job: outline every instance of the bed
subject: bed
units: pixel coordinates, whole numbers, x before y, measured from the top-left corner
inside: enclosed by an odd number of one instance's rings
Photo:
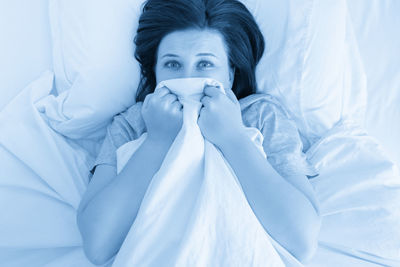
[[[255,15],[267,39],[267,53],[257,72],[260,90],[273,95],[287,106],[302,135],[304,155],[319,171],[320,175],[310,180],[320,201],[323,218],[319,247],[315,256],[306,266],[400,266],[400,140],[400,68],[399,36],[400,18],[395,11],[400,10],[400,2],[395,0],[309,1],[249,1],[243,1]],[[134,29],[130,20],[137,17],[141,1],[118,0],[110,7],[107,1],[20,0],[0,2],[0,30],[2,37],[0,54],[0,203],[2,212],[0,223],[0,266],[93,266],[86,258],[82,250],[82,241],[75,222],[76,210],[89,180],[88,171],[99,149],[105,128],[113,116],[131,105],[137,81],[138,66],[126,56],[130,50],[129,41]],[[124,40],[111,45],[95,46],[99,42],[111,39]],[[99,30],[93,30],[105,17],[110,21]],[[97,14],[85,12],[94,6],[98,9]],[[105,51],[112,51],[105,57],[97,57]],[[112,93],[106,88],[117,88]],[[88,47],[97,47],[89,53]]]

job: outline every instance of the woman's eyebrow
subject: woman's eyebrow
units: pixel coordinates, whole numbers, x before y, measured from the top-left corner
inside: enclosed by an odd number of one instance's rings
[[[167,57],[179,57],[179,56],[175,54],[171,54],[170,53],[163,55],[162,58]]]
[[[216,58],[218,57],[211,53],[200,53],[195,56],[211,56]]]

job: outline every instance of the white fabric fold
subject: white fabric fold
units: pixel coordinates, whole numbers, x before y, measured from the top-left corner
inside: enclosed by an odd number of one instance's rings
[[[319,237],[319,247],[315,256],[306,266],[312,267],[323,266],[329,267],[340,266],[400,266],[400,176],[398,168],[387,156],[375,139],[370,136],[356,124],[345,120],[340,122],[311,147],[307,153],[308,160],[318,169],[320,176],[310,179],[320,203],[320,210],[322,217],[322,225]]]
[[[76,211],[87,186],[90,162],[88,153],[77,145],[52,129],[48,124],[45,116],[37,110],[36,103],[49,95],[53,84],[54,75],[51,71],[47,71],[29,85],[10,103],[0,113],[0,266],[18,267],[25,266],[50,266],[54,267],[71,266],[77,266],[88,267],[93,266],[86,257],[82,248],[82,240],[76,222]]]

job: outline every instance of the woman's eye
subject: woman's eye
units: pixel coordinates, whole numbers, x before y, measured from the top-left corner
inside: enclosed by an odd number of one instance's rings
[[[164,66],[171,69],[179,69],[180,65],[177,61],[169,61],[165,63]]]
[[[202,69],[207,68],[209,68],[213,66],[213,64],[211,62],[207,61],[201,61],[200,63],[199,61],[198,67]]]

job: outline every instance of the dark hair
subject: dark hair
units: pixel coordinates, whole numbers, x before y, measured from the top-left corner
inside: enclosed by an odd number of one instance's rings
[[[147,94],[152,93],[156,86],[156,80],[154,68],[157,61],[157,53],[158,47],[161,41],[167,34],[179,30],[183,30],[191,28],[204,29],[211,29],[219,31],[223,36],[228,48],[228,54],[229,62],[235,70],[234,79],[232,89],[238,99],[245,97],[255,92],[257,87],[255,75],[255,68],[263,54],[264,50],[264,39],[260,30],[252,15],[242,3],[236,0],[147,0],[144,6],[139,20],[139,24],[135,41],[136,46],[135,57],[141,65],[141,80],[136,97],[136,101],[143,101]]]

